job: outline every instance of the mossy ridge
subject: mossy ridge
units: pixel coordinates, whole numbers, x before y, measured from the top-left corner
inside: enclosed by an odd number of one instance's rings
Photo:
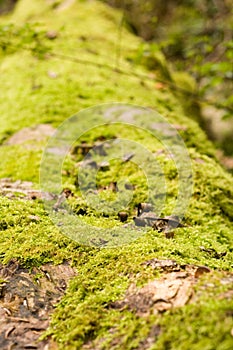
[[[180,263],[202,264],[213,268],[232,270],[232,208],[229,201],[233,199],[232,186],[232,178],[223,171],[212,158],[214,153],[213,148],[197,125],[185,117],[181,107],[177,100],[168,89],[158,90],[153,82],[146,82],[143,86],[137,78],[129,79],[114,72],[109,81],[109,72],[102,68],[91,66],[87,68],[71,62],[61,62],[53,58],[40,62],[28,53],[17,52],[4,58],[2,64],[2,84],[9,88],[3,91],[1,104],[2,112],[1,134],[4,138],[22,127],[42,123],[51,123],[55,126],[69,116],[82,108],[108,101],[122,101],[152,107],[167,117],[170,122],[188,127],[180,132],[191,152],[196,172],[194,194],[186,218],[191,227],[177,229],[175,240],[166,240],[163,235],[152,230],[132,244],[118,249],[104,250],[82,247],[61,234],[51,223],[40,202],[26,202],[1,198],[1,247],[0,256],[4,263],[15,257],[27,267],[38,266],[49,261],[57,263],[70,259],[77,268],[79,276],[72,281],[66,296],[57,308],[50,332],[62,348],[77,349],[89,340],[106,338],[101,345],[103,349],[109,349],[116,342],[115,348],[136,349],[147,335],[155,322],[159,323],[163,330],[153,348],[160,350],[166,346],[172,349],[188,350],[194,346],[198,349],[230,349],[231,342],[230,331],[232,324],[226,313],[231,307],[230,302],[215,300],[218,292],[212,294],[208,291],[201,304],[194,304],[164,315],[159,320],[152,315],[146,319],[135,316],[132,312],[108,310],[109,303],[123,297],[130,282],[134,281],[141,285],[157,276],[157,272],[149,268],[144,270],[140,264],[153,257],[176,259]],[[43,21],[45,28],[59,30],[59,36],[54,43],[54,49],[58,50],[61,46],[64,53],[76,56],[82,52],[82,57],[92,60],[98,59],[102,63],[112,63],[108,56],[116,37],[119,14],[95,2],[77,2],[72,8],[54,16],[54,10],[49,6],[41,9],[42,1],[20,1],[15,13],[6,19],[18,23],[29,19]],[[4,145],[0,148],[1,156],[1,176],[31,180],[36,183],[41,151],[29,151],[25,148]],[[121,64],[130,67],[126,57],[136,51],[139,40],[124,31],[124,44]],[[201,250],[200,246],[214,249],[218,252],[228,252],[223,258],[217,259],[206,251]],[[86,34],[87,26],[92,40],[80,40],[77,49],[73,49],[77,39]],[[58,75],[57,79],[50,79],[47,75],[48,70],[56,71]],[[39,222],[32,222],[30,215],[40,216]],[[29,160],[24,166],[19,168],[19,162],[25,158]],[[89,51],[97,48],[99,57]],[[203,329],[199,336],[198,329],[199,323]],[[189,327],[183,329],[184,320]],[[144,73],[145,67],[137,67]],[[178,344],[182,333],[182,345]],[[110,328],[114,331],[106,336]],[[31,89],[32,85],[37,85],[36,89]],[[207,317],[211,322],[206,324]],[[108,33],[105,37],[103,29]],[[209,334],[214,334],[211,340]],[[207,311],[212,315],[211,320]]]
[[[232,265],[232,260],[229,253],[222,259],[217,259],[199,249],[201,245],[215,249],[219,252],[229,251],[229,229],[224,223],[220,225],[218,216],[214,225],[203,224],[198,227],[178,229],[175,240],[166,240],[162,234],[151,231],[133,244],[118,249],[104,250],[81,247],[58,233],[56,229],[43,216],[43,210],[36,202],[30,209],[23,203],[4,199],[6,207],[6,213],[2,211],[5,223],[11,228],[2,232],[1,256],[10,243],[12,248],[7,250],[4,261],[8,261],[11,257],[16,257],[26,266],[40,265],[51,260],[57,263],[71,258],[80,275],[72,281],[67,295],[61,303],[56,312],[51,333],[56,335],[56,340],[66,344],[67,349],[79,348],[83,342],[92,339],[106,338],[107,330],[118,324],[117,330],[106,339],[106,344],[110,344],[115,338],[119,339],[117,348],[135,348],[142,338],[142,331],[146,335],[155,322],[159,322],[164,330],[164,338],[160,342],[172,341],[167,335],[166,326],[174,337],[180,329],[170,325],[177,319],[180,323],[184,318],[189,323],[194,322],[196,317],[201,318],[203,328],[208,307],[213,314],[217,312],[223,315],[229,305],[224,301],[216,301],[212,306],[215,296],[211,295],[211,300],[204,301],[201,307],[197,305],[184,307],[181,311],[177,310],[161,319],[150,316],[146,321],[130,312],[122,312],[107,309],[111,302],[122,298],[130,282],[136,282],[140,285],[158,276],[157,272],[148,268],[143,268],[141,264],[147,260],[154,257],[173,258],[182,263],[191,263],[207,265],[212,267],[230,269]],[[41,216],[42,223],[31,224],[27,214]],[[229,333],[230,319],[228,316],[227,327],[224,331]],[[10,205],[14,205],[14,213],[9,209]],[[212,283],[212,277],[207,280]],[[213,323],[208,326],[213,329]],[[189,349],[184,345],[183,349]],[[211,294],[207,293],[208,299]],[[127,332],[125,328],[128,324]]]
[[[183,135],[188,146],[192,145],[202,152],[208,152],[213,154],[213,148],[207,141],[203,132],[199,130],[193,122],[184,119],[181,105],[171,93],[166,89],[162,91],[156,88],[156,82],[150,81],[143,84],[140,79],[132,77],[132,81],[126,76],[112,72],[109,80],[109,71],[102,67],[79,64],[54,57],[44,60],[39,60],[23,50],[2,58],[1,69],[1,83],[5,88],[1,95],[2,99],[1,105],[2,113],[7,116],[2,120],[0,130],[0,140],[6,140],[7,136],[24,127],[44,123],[51,123],[55,126],[80,109],[93,105],[111,101],[123,101],[153,108],[167,117],[170,122],[187,126],[187,137]],[[12,16],[7,16],[7,20],[18,24],[24,9],[27,20],[40,22],[43,30],[58,30],[58,36],[52,43],[52,52],[64,54],[97,63],[115,65],[115,58],[108,54],[116,44],[117,29],[116,25],[120,17],[114,10],[109,9],[98,3],[78,2],[71,8],[54,16],[54,10],[45,8],[40,18],[42,3],[38,2],[37,15],[34,15],[34,3],[30,6],[20,0]],[[124,31],[122,43],[122,55],[119,66],[128,69],[132,68],[127,59],[127,52],[136,51],[141,40]],[[1,175],[7,177],[10,170],[14,174],[18,171],[10,147],[3,147],[0,151],[6,155],[1,157],[4,162],[6,158],[11,165],[11,169],[3,163]],[[57,78],[53,79],[47,74],[51,71],[57,73]],[[138,66],[138,71],[145,72],[144,67]],[[92,22],[92,14],[99,17]],[[30,180],[30,172],[27,167],[28,180]],[[100,36],[101,31],[105,31],[105,36]],[[88,38],[86,34],[87,26],[89,31]],[[32,8],[33,16],[29,16]],[[85,18],[88,10],[89,16]],[[69,21],[65,21],[66,15]],[[134,88],[132,92],[132,84],[134,84]],[[31,163],[38,169],[36,164]],[[98,52],[94,52],[98,48]]]

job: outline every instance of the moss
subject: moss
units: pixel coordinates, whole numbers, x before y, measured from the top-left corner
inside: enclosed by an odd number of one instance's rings
[[[121,17],[119,13],[97,2],[77,1],[69,8],[60,12],[48,2],[20,0],[13,15],[0,19],[2,23],[10,22],[39,21],[44,29],[58,31],[58,35],[52,44],[52,51],[59,56],[51,55],[42,60],[33,57],[30,52],[22,50],[1,57],[1,83],[3,87],[1,94],[0,156],[1,154],[0,177],[33,181],[37,187],[41,156],[47,140],[36,143],[36,148],[29,148],[24,145],[9,145],[5,143],[12,134],[24,127],[47,123],[57,126],[68,117],[85,108],[101,103],[115,101],[135,104],[152,108],[164,115],[171,123],[177,125],[193,162],[194,180],[193,195],[184,220],[186,227],[176,229],[174,239],[165,239],[164,234],[150,229],[131,244],[110,249],[91,248],[78,244],[59,232],[50,219],[39,200],[30,201],[0,197],[0,257],[3,264],[16,257],[26,267],[38,266],[49,261],[55,263],[71,259],[79,274],[71,281],[67,293],[56,308],[48,334],[52,335],[61,348],[78,349],[90,341],[101,349],[138,349],[155,323],[162,329],[152,349],[230,349],[230,330],[232,326],[227,311],[232,305],[224,300],[216,299],[219,292],[207,290],[201,301],[159,316],[150,315],[146,318],[140,317],[126,309],[122,311],[111,308],[111,303],[122,298],[131,282],[141,285],[158,276],[158,272],[142,264],[152,258],[172,258],[183,264],[206,265],[213,269],[232,270],[232,241],[233,216],[232,212],[233,190],[233,180],[216,162],[213,147],[197,124],[186,116],[183,108],[174,92],[166,86],[162,89],[158,88],[155,80],[141,78],[150,73],[143,65],[137,64],[137,75],[125,75],[110,69],[109,65],[115,67],[117,47],[118,24]],[[144,176],[135,165],[114,161],[109,170],[98,174],[98,186],[103,187],[116,179],[119,172],[124,171],[136,187],[136,193],[130,205],[126,207],[132,220],[135,204],[145,200],[146,185]],[[157,152],[160,147],[147,132],[137,132],[132,128],[109,127],[91,131],[83,136],[82,140],[92,144],[103,134],[107,139],[119,136],[138,141],[153,152]],[[164,153],[157,157],[163,169],[168,185],[167,207],[163,214],[167,214],[173,206],[177,192],[177,170]],[[134,69],[128,58],[137,53],[140,40],[123,29],[121,55],[118,68],[129,71]],[[63,186],[71,188],[76,195],[80,194],[77,184],[77,162],[81,160],[80,154],[68,155],[64,164]],[[116,225],[121,226],[116,214],[106,217],[87,205],[88,214],[83,220],[94,222],[96,226],[107,227]],[[71,197],[70,202],[78,214],[84,203]],[[114,194],[108,190],[102,194],[110,199],[114,198]],[[156,68],[163,76],[165,64]],[[138,232],[132,228],[131,235],[138,237]],[[36,222],[30,218],[33,214],[40,218]],[[50,70],[56,73],[56,78],[51,78]],[[80,62],[68,58],[76,57]],[[207,280],[211,281],[212,277],[208,275]],[[67,56],[61,59],[60,54]]]

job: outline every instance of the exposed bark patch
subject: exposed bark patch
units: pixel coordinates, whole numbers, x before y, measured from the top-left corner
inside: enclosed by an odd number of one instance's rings
[[[202,266],[187,265],[181,266],[172,260],[163,260],[153,259],[144,263],[165,272],[161,278],[151,281],[141,288],[138,288],[134,283],[130,285],[126,293],[124,300],[115,302],[111,306],[118,309],[128,309],[135,312],[139,316],[148,316],[151,312],[155,314],[164,312],[172,308],[181,307],[190,302],[194,294],[193,287],[197,281],[199,276],[203,274],[211,271],[208,267]]]
[[[38,340],[41,335],[49,326],[49,318],[54,308],[65,292],[68,282],[75,274],[74,270],[67,262],[56,266],[50,264],[46,264],[39,268],[33,268],[30,273],[28,269],[22,268],[16,260],[12,260],[5,266],[0,264],[0,349],[56,349],[56,345],[48,339],[41,341]]]
[[[12,199],[26,199],[30,200],[41,199],[48,200],[55,199],[56,195],[46,192],[41,192],[43,191],[33,189],[33,183],[31,182],[18,180],[16,181],[12,181],[11,179],[7,178],[2,178],[4,179],[0,179],[0,195],[5,196]]]
[[[47,138],[53,135],[56,129],[54,129],[51,125],[47,124],[40,124],[33,127],[24,128],[17,132],[8,139],[5,144],[8,145],[23,145],[28,149],[33,149],[36,147],[35,142],[37,143],[45,141],[46,139]]]

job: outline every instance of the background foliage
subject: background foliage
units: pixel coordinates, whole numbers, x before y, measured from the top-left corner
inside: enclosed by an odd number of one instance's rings
[[[142,36],[145,40],[150,42],[153,49],[162,50],[168,59],[173,62],[176,69],[190,72],[196,80],[198,87],[198,92],[201,97],[208,98],[215,102],[215,106],[224,110],[224,118],[232,117],[233,113],[232,81],[233,75],[233,68],[232,63],[233,55],[232,30],[233,20],[232,5],[230,0],[169,0],[165,1],[159,0],[148,0],[144,1],[140,0],[107,0],[108,3],[114,6],[120,7],[124,9],[126,21],[137,35]]]

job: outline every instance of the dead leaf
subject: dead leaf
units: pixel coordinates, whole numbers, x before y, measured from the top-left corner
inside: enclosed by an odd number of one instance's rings
[[[211,272],[211,269],[207,268],[209,267],[203,266],[198,266],[195,272],[195,278],[198,278],[205,273],[207,273]]]
[[[225,256],[226,256],[227,252],[224,252],[218,253],[215,249],[211,248],[206,248],[202,246],[200,248],[201,251],[206,252],[211,256],[214,258],[219,259]]]
[[[107,161],[102,161],[102,162],[98,164],[100,170],[105,171],[109,170],[110,166],[110,163]]]
[[[153,280],[141,288],[137,288],[134,284],[130,286],[127,292],[124,300],[114,303],[114,307],[122,309],[126,307],[130,310],[136,312],[136,314],[140,316],[144,316],[148,315],[151,311],[154,313],[163,312],[175,307],[180,307],[184,305],[189,301],[191,297],[193,292],[191,287],[192,287],[195,281],[194,277],[187,272],[183,271],[176,272],[170,272],[168,273],[160,279]]]
[[[128,213],[126,212],[120,212],[119,211],[118,216],[121,222],[123,222],[127,221],[128,217]]]
[[[134,156],[136,154],[132,153],[128,153],[130,154],[126,154],[122,157],[122,161],[124,162],[127,162],[131,160]]]
[[[170,239],[174,238],[175,234],[174,231],[167,230],[166,229],[164,233],[166,238]]]
[[[111,303],[110,307],[122,310],[128,309],[140,316],[146,316],[152,313],[162,313],[173,308],[181,307],[187,304],[197,300],[194,291],[194,286],[197,282],[198,278],[204,274],[212,271],[206,266],[186,265],[179,265],[176,261],[168,259],[164,260],[161,260],[154,258],[143,263],[143,265],[150,266],[163,272],[161,277],[148,282],[144,287],[137,287],[135,283],[131,283],[127,291],[124,299],[122,300]],[[232,298],[232,293],[228,293],[229,294],[221,296],[224,298]],[[228,282],[232,280],[232,274],[226,276]]]
[[[21,180],[13,181],[8,178],[4,178],[6,179],[0,179],[0,194],[7,197],[11,199],[22,199],[33,200],[38,199],[49,200],[56,199],[56,195],[53,194],[48,192],[41,192],[43,191],[33,189],[33,184],[32,182],[22,181]]]
[[[76,274],[67,262],[56,266],[49,264],[44,265],[39,268],[33,268],[31,272],[27,269],[21,267],[17,260],[12,260],[5,266],[0,264],[0,277],[5,279],[6,283],[2,286],[0,298],[0,318],[1,322],[0,337],[0,349],[6,349],[11,348],[16,343],[18,349],[33,349],[44,350],[51,341],[48,339],[38,342],[38,337],[49,327],[49,317],[55,306],[63,294],[67,286],[67,282]]]
[[[160,260],[156,258],[149,260],[144,263],[143,264],[147,266],[151,266],[152,268],[156,268],[166,270],[180,269],[180,268],[176,261],[174,260],[167,259],[163,260]]]
[[[139,216],[143,213],[148,212],[153,212],[154,207],[153,206],[151,203],[139,203],[137,206],[137,216]]]

